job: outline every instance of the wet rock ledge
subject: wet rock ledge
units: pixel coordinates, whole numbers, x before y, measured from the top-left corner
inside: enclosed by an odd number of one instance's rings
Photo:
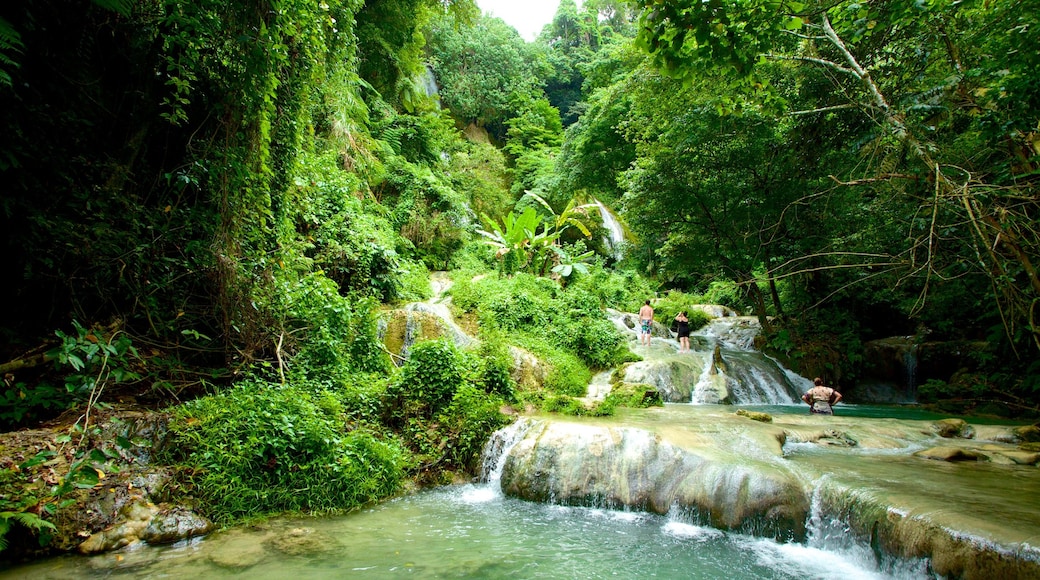
[[[40,546],[40,536],[15,523],[7,534],[8,548],[0,554],[0,562],[13,562],[73,551],[89,554],[118,549],[138,543],[161,544],[173,543],[213,531],[213,524],[193,511],[192,506],[164,501],[175,487],[174,474],[167,468],[153,464],[152,455],[166,443],[167,417],[159,412],[122,407],[94,411],[86,431],[77,427],[83,424],[82,416],[64,417],[42,428],[0,434],[0,493],[7,502],[20,501],[30,503],[25,510],[42,516],[57,527],[49,531],[49,541]],[[94,471],[71,480],[78,483],[65,494],[56,497],[53,492],[76,468]]]

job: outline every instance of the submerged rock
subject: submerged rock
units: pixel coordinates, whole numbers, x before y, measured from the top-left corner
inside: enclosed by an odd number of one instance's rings
[[[754,411],[749,411],[745,409],[736,410],[736,415],[746,417],[752,420],[767,423],[771,423],[773,420],[772,416],[767,413]]]
[[[268,541],[268,545],[285,555],[294,556],[310,556],[339,548],[338,543],[331,537],[326,534],[307,527],[299,527],[288,530],[284,533],[276,536]]]
[[[929,459],[952,462],[965,461],[984,461],[989,460],[987,456],[979,452],[972,450],[956,447],[951,447],[939,446],[915,452],[915,456]]]

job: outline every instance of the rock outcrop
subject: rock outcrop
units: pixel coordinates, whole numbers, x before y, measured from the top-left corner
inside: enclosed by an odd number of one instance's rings
[[[695,521],[729,530],[754,531],[779,538],[802,538],[809,504],[801,484],[790,472],[762,465],[739,464],[701,455],[694,450],[676,446],[645,430],[619,427],[603,427],[554,421],[538,423],[513,447],[506,460],[502,474],[502,489],[506,494],[533,501],[640,510],[663,514],[678,509]]]

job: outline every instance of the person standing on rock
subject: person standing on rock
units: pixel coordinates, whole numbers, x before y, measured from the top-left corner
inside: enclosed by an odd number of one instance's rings
[[[650,343],[653,322],[654,310],[651,306],[651,302],[648,298],[640,309],[639,313],[640,327],[640,339],[642,345],[649,345]]]
[[[689,321],[686,311],[680,311],[675,318],[677,325],[677,331],[678,341],[680,346],[679,353],[686,353],[690,352],[689,339],[690,334]]]
[[[833,415],[833,405],[842,400],[842,395],[834,389],[823,385],[822,379],[818,377],[814,379],[814,386],[811,388],[800,398],[810,406],[810,414]]]

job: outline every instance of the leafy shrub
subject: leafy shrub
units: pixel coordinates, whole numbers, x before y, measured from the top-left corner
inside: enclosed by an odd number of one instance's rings
[[[571,289],[580,289],[590,293],[598,299],[600,307],[611,308],[626,312],[636,312],[646,299],[652,298],[656,294],[648,280],[630,271],[618,271],[604,268],[598,264],[591,264],[589,273],[580,277],[576,282],[571,285]]]
[[[338,410],[339,404],[327,396],[319,399],[299,389],[256,382],[237,386],[223,393],[202,398],[175,408],[170,426],[173,439],[167,459],[182,467],[184,481],[201,501],[203,510],[217,522],[228,523],[251,516],[286,511],[323,511],[347,509],[395,493],[402,477],[402,451],[363,431],[344,432],[343,418],[329,412]]]
[[[550,366],[551,370],[545,380],[544,388],[551,393],[579,396],[584,396],[587,391],[587,387],[592,377],[592,373],[581,361],[577,356],[555,347],[544,341],[528,339],[523,340],[522,346],[533,353]]]
[[[452,342],[444,339],[417,342],[411,349],[408,359],[402,369],[398,380],[391,388],[389,395],[403,403],[403,412],[405,416],[431,417],[438,411],[450,404],[457,390],[463,383],[469,363]]]
[[[46,381],[41,381],[31,385],[23,382],[10,385],[0,395],[0,427],[13,427],[32,419],[42,418],[88,400],[93,392],[108,385],[134,381],[141,377],[133,370],[138,364],[138,355],[129,336],[121,331],[100,327],[88,328],[73,320],[73,333],[57,330],[53,333],[61,342],[45,354],[46,358],[53,361],[54,367],[65,378],[63,387],[53,386]]]
[[[339,380],[353,372],[387,372],[391,365],[388,356],[381,350],[378,335],[376,304],[371,298],[351,301],[340,295],[336,284],[320,272],[297,276],[292,271],[277,271],[275,277],[275,291],[270,298],[270,310],[280,319],[278,324],[283,330],[281,337],[287,341],[281,346],[285,353],[295,352],[288,378],[294,382],[305,383],[315,380]]]
[[[675,328],[675,316],[681,311],[686,311],[691,331],[701,328],[710,321],[710,317],[702,311],[690,308],[694,305],[706,303],[703,297],[686,293],[676,290],[671,290],[663,297],[654,303],[655,318],[663,324]]]
[[[735,282],[724,280],[715,280],[709,284],[708,288],[703,295],[703,301],[699,303],[717,304],[727,306],[733,308],[738,311],[743,311],[743,300],[739,288]]]
[[[438,417],[437,423],[441,426],[442,431],[452,442],[447,451],[449,461],[454,465],[472,472],[476,467],[484,445],[492,433],[508,423],[510,419],[499,411],[503,401],[498,395],[492,395],[472,385],[467,384],[459,388],[450,404]]]
[[[400,226],[385,218],[385,209],[371,201],[362,199],[356,193],[363,187],[355,174],[343,171],[337,164],[337,154],[330,152],[321,156],[303,157],[300,174],[294,180],[295,205],[293,219],[301,252],[337,284],[343,294],[374,296],[384,300],[393,300],[399,296],[403,271],[400,252],[404,248],[395,228]]]
[[[514,381],[511,375],[513,360],[508,348],[501,335],[490,331],[482,335],[482,340],[478,348],[477,355],[480,361],[480,381],[485,391],[500,396],[507,400],[514,400]]]

